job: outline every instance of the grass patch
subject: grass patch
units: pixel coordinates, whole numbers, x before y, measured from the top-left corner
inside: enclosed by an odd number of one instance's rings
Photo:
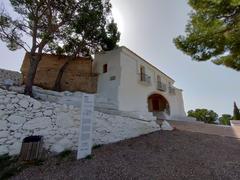
[[[89,160],[93,159],[93,155],[89,155],[84,158],[88,160]]]
[[[104,145],[100,144],[98,145],[94,145],[92,149],[97,149],[102,147]]]
[[[26,168],[29,167],[24,164],[17,164],[19,165],[14,164],[16,165],[12,165],[8,167],[3,169],[3,171],[1,171],[0,175],[0,179],[2,180],[9,179],[11,177],[16,175]]]
[[[55,156],[56,158],[56,164],[57,166],[61,164],[63,162],[70,161],[74,161],[75,159],[75,157],[73,151],[70,150],[66,150],[62,152]]]
[[[0,180],[3,180],[8,179],[13,176],[15,176],[25,169],[32,166],[38,166],[43,165],[44,161],[42,160],[38,160],[26,162],[23,162],[19,161],[19,157],[17,156],[10,156],[7,154],[5,154],[0,156]]]
[[[0,156],[0,178],[1,180],[6,179],[8,179],[13,176],[17,174],[23,170],[26,166],[25,165],[18,162],[18,156],[10,156],[7,154],[5,154]]]
[[[66,150],[62,152],[57,155],[57,158],[61,160],[68,158],[72,153],[72,151],[70,150]]]

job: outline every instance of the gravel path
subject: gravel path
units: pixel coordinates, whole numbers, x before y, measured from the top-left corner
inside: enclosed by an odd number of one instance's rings
[[[147,135],[113,144],[107,145],[94,150],[92,159],[86,159],[79,161],[69,159],[59,163],[56,158],[49,159],[44,165],[27,169],[23,172],[12,179],[38,179],[51,180],[55,179],[66,180],[78,179],[89,180],[123,180],[127,179],[156,180],[240,180],[240,140],[237,139],[197,133],[176,130],[172,132],[157,132]]]

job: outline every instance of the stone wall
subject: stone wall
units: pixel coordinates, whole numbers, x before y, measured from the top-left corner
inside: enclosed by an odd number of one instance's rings
[[[40,135],[44,137],[44,144],[46,149],[55,152],[60,152],[66,149],[76,149],[78,142],[79,131],[80,121],[80,109],[73,106],[62,105],[53,103],[45,102],[41,102],[27,96],[13,92],[1,90],[0,91],[0,154],[8,153],[13,154],[18,154],[20,150],[21,145],[23,138],[32,135]]]
[[[72,105],[76,107],[80,107],[81,105],[81,99],[83,92],[77,91],[79,92],[71,92],[67,91],[61,92],[57,92],[49,90],[47,90],[34,86],[33,89],[33,94],[36,99],[40,99],[40,100],[53,102],[57,103],[62,104]],[[102,98],[97,95],[96,93],[95,98],[95,102],[94,107],[95,105],[95,110],[106,114],[114,115],[124,117],[129,117],[135,119],[146,121],[152,121],[156,120],[156,117],[152,116],[152,113],[150,113],[150,117],[148,113],[147,114],[140,112],[134,112],[120,111],[113,108],[114,104],[113,106],[110,102],[107,102],[107,106],[103,103]],[[23,92],[23,89],[18,92]]]
[[[122,140],[131,138],[150,133],[156,131],[160,130],[159,125],[157,125],[155,121],[149,121],[151,122],[143,121],[134,118],[118,115],[108,114],[96,111],[95,110],[95,115],[96,119],[94,122],[93,129],[94,127],[93,142],[95,144],[106,144],[120,141]]]
[[[24,95],[13,92],[2,90],[0,88],[0,155],[5,153],[16,154],[20,152],[21,145],[23,138],[32,135],[40,135],[44,137],[44,146],[47,150],[58,153],[66,149],[77,150],[80,125],[80,105],[82,93],[80,92],[76,93],[64,92],[60,93],[49,91],[44,95],[51,97],[53,102],[54,101],[58,103],[37,100]],[[120,112],[112,112],[108,110],[100,112],[96,110],[94,111],[93,136],[93,142],[95,145],[100,144],[106,144],[115,142],[159,130],[159,126],[153,121],[148,121],[140,120],[126,113]],[[39,88],[39,92],[43,95],[46,91]]]
[[[61,104],[65,104],[72,105],[76,107],[80,107],[81,105],[81,100],[83,92],[68,92],[70,91],[59,92],[43,89],[39,87],[34,86],[33,88],[33,92],[34,98],[39,99],[43,101],[47,101],[56,103]]]
[[[14,71],[7,70],[3,69],[0,69],[0,86],[3,86],[5,80],[12,80],[14,83],[14,85],[20,85],[22,82],[21,73]]]
[[[80,57],[74,60],[70,60],[64,72],[62,77],[61,86],[63,91],[81,91],[91,93],[95,93],[97,89],[97,75],[93,73],[92,62],[91,58],[82,58]],[[61,67],[69,60],[69,56],[63,56],[47,54],[43,54],[42,60],[40,62],[38,66],[34,82],[35,85],[46,89],[53,89],[57,76]],[[30,62],[29,58],[29,54],[26,54],[24,58],[22,66],[21,71],[23,75],[23,81],[26,82],[26,79]]]

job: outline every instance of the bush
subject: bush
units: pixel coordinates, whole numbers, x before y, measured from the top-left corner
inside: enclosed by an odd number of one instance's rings
[[[17,174],[23,170],[24,169],[24,165],[18,163],[18,157],[16,156],[10,156],[7,154],[3,155],[1,155],[0,158],[0,178],[1,180],[8,179],[13,176]]]
[[[233,117],[231,115],[227,114],[223,114],[219,119],[220,124],[225,125],[230,125],[230,119],[231,121]]]
[[[235,102],[234,103],[233,117],[233,120],[240,120],[240,112]]]
[[[197,110],[192,110],[188,111],[188,115],[189,117],[193,117],[196,118],[197,121],[200,121],[211,124],[215,124],[218,117],[218,114],[212,110],[202,109],[195,109]]]

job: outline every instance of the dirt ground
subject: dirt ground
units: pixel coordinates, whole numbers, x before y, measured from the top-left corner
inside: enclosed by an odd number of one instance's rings
[[[56,158],[52,158],[44,162],[44,165],[28,168],[12,179],[36,179],[53,180],[57,179],[62,180],[72,180],[76,179],[91,180],[123,180],[127,179],[142,180],[240,180],[240,140],[232,138],[176,130],[172,132],[157,132],[117,143],[103,146],[93,150],[93,154],[92,158],[77,161],[69,157],[65,160],[60,161]]]

